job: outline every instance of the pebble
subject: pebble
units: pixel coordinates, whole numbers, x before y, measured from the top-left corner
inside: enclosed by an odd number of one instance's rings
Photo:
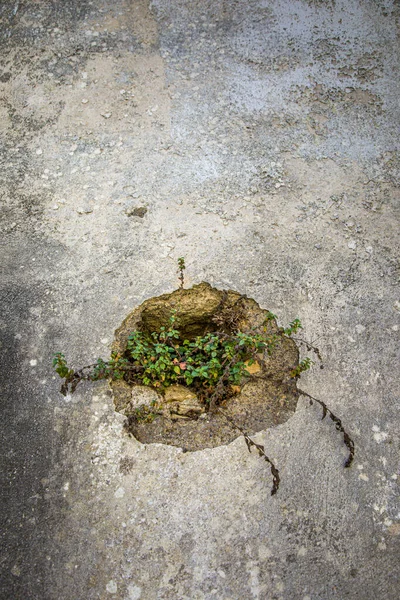
[[[43,150],[40,148],[39,147],[36,151],[37,156],[38,155],[42,155],[43,154]]]
[[[93,212],[93,209],[90,207],[79,207],[76,212],[79,214],[89,214]]]
[[[348,248],[352,250],[355,250],[357,246],[356,241],[352,240],[349,242],[348,243]]]
[[[106,112],[108,113],[101,113],[101,116],[106,119],[109,119],[112,115],[112,113],[110,112]]]
[[[125,489],[121,487],[119,487],[114,494],[114,497],[117,498],[122,498],[125,494]]]
[[[117,592],[117,584],[112,580],[111,580],[107,583],[106,587],[107,591],[111,594],[116,594]]]
[[[141,596],[141,589],[139,586],[135,585],[129,585],[127,590],[129,595],[127,600],[140,600]]]
[[[88,103],[88,99],[84,98],[83,100],[82,98],[82,104],[87,104]]]
[[[222,570],[218,570],[218,574],[224,579],[226,578],[226,573]]]
[[[129,217],[135,216],[136,217],[142,218],[146,215],[147,211],[147,208],[142,206],[143,207],[130,207],[125,210],[125,214]]]
[[[376,432],[373,434],[374,440],[378,443],[380,443],[386,440],[388,436],[388,434],[387,432],[383,432],[379,431],[381,432]]]

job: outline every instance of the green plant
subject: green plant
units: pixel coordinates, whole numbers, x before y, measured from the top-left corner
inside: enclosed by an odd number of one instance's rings
[[[293,377],[298,377],[302,374],[301,373],[311,368],[311,366],[315,363],[308,357],[306,357],[306,358],[299,362],[299,363],[296,368],[292,370],[290,374],[292,378]]]
[[[228,394],[231,386],[238,386],[245,377],[249,376],[248,368],[255,363],[258,354],[265,352],[272,354],[280,335],[266,333],[266,323],[274,317],[269,313],[264,324],[264,333],[252,331],[246,332],[237,331],[231,334],[220,332],[207,333],[190,340],[181,338],[180,330],[176,328],[177,315],[174,311],[169,318],[168,325],[161,327],[160,331],[149,334],[138,330],[132,332],[128,338],[126,350],[123,356],[114,353],[108,361],[98,358],[95,363],[77,371],[68,368],[64,355],[60,353],[55,354],[52,366],[64,381],[62,393],[73,392],[79,380],[124,379],[129,382],[164,389],[173,384],[181,384],[194,389],[201,398],[206,401],[212,396],[220,382],[220,399]],[[311,365],[303,360],[302,371]]]
[[[69,369],[66,363],[65,355],[59,352],[54,354],[52,365],[55,370],[60,377],[64,379],[69,377],[73,375],[74,371],[71,369]]]
[[[135,375],[135,379],[146,385],[157,387],[166,387],[174,383],[178,383],[195,388],[204,397],[209,397],[213,392],[228,363],[230,366],[226,382],[233,385],[238,385],[247,373],[246,367],[254,362],[253,355],[272,345],[272,339],[256,334],[248,334],[240,332],[230,335],[219,333],[207,333],[192,340],[185,339],[181,341],[180,331],[174,327],[176,318],[173,314],[170,319],[169,326],[161,328],[160,332],[153,332],[150,336],[138,331],[133,332],[129,337],[127,347],[127,353],[132,364],[143,369]]]
[[[138,423],[152,423],[156,417],[160,414],[161,408],[160,403],[153,401],[151,406],[143,405],[140,406],[135,409],[135,418]]]
[[[184,270],[186,269],[184,257],[180,257],[179,259],[178,257],[178,278],[180,282],[180,288],[183,289],[184,285]]]

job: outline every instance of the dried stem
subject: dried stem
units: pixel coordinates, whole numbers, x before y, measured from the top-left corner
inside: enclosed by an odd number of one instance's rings
[[[179,259],[178,257],[178,278],[180,282],[180,289],[183,289],[184,285],[184,271],[186,267],[185,265],[185,261],[184,257],[180,257]]]
[[[273,485],[271,491],[271,496],[276,494],[279,488],[280,480],[279,471],[271,460],[266,454],[264,446],[255,442],[256,441],[252,440],[242,427],[240,426],[228,415],[219,407],[217,407],[217,412],[223,416],[229,423],[233,427],[240,431],[240,432],[244,437],[249,452],[251,452],[251,448],[255,447],[260,457],[264,458],[265,461],[269,463],[271,472],[273,479]]]
[[[307,341],[302,338],[295,336],[291,336],[291,339],[300,344],[304,345],[309,352],[313,351],[319,360],[321,364],[321,368],[323,368],[323,360],[319,348],[314,345],[314,341],[312,342]]]
[[[353,461],[355,453],[355,446],[354,442],[344,428],[341,421],[327,406],[323,401],[313,397],[309,394],[300,389],[298,389],[299,394],[305,396],[310,400],[310,404],[312,405],[314,401],[318,403],[322,407],[323,411],[322,420],[328,414],[330,418],[335,424],[336,429],[343,434],[344,443],[348,449],[349,453],[348,457],[345,462],[344,467],[349,468]]]

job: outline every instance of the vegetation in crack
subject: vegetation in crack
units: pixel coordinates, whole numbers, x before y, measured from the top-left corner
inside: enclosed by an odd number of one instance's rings
[[[130,332],[123,352],[113,352],[108,360],[100,358],[94,363],[78,369],[70,368],[63,353],[58,352],[54,355],[53,367],[62,379],[61,394],[74,393],[81,380],[95,381],[103,379],[122,380],[129,385],[143,385],[158,391],[160,400],[153,400],[150,406],[140,405],[128,418],[128,425],[134,421],[143,424],[150,424],[159,417],[166,417],[162,394],[172,385],[184,386],[193,392],[203,406],[203,412],[218,413],[233,428],[239,431],[244,438],[249,452],[254,447],[260,456],[269,464],[273,481],[271,496],[278,492],[280,481],[279,470],[266,452],[264,446],[255,442],[246,431],[229,413],[229,398],[236,394],[242,384],[252,378],[252,365],[263,363],[263,357],[272,356],[286,337],[305,345],[321,361],[320,351],[313,344],[295,336],[302,327],[300,320],[296,318],[286,327],[276,327],[276,315],[265,310],[263,323],[243,331],[239,328],[242,317],[241,297],[226,309],[222,295],[221,309],[213,319],[218,331],[210,331],[188,340],[179,330],[179,307],[172,310],[167,323],[151,333],[138,329]],[[338,430],[343,434],[344,442],[349,452],[345,467],[350,467],[354,457],[354,442],[344,428],[341,420],[321,401],[298,389],[298,393],[320,404],[323,409],[323,418],[328,414]],[[296,380],[315,363],[309,357],[305,357],[296,366],[285,373],[286,380]],[[184,285],[185,260],[181,257],[178,261],[178,273],[181,290]],[[268,374],[261,373],[259,377],[268,379]]]

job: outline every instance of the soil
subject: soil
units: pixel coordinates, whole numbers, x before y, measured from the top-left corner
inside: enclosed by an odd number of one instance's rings
[[[211,411],[206,408],[201,414],[185,413],[180,403],[167,401],[163,394],[158,394],[159,408],[152,423],[138,420],[136,411],[139,406],[151,407],[151,393],[140,402],[143,386],[132,385],[124,381],[111,382],[116,410],[127,417],[125,429],[142,443],[161,443],[181,447],[187,452],[210,448],[229,443],[241,435],[239,430],[229,423],[220,411],[225,412],[240,427],[250,434],[275,426],[288,420],[296,408],[298,396],[296,380],[289,374],[299,363],[299,354],[295,342],[281,334],[277,349],[271,357],[266,352],[259,356],[256,372],[246,379],[238,390],[219,405],[220,410]],[[204,282],[187,290],[179,289],[172,293],[147,300],[127,317],[117,331],[113,349],[124,354],[129,333],[136,329],[151,333],[167,323],[172,310],[176,309],[181,335],[189,339],[210,331],[222,330],[231,332],[236,328],[242,331],[253,329],[259,331],[268,311],[263,309],[253,300],[232,291],[221,291]],[[274,321],[269,321],[267,333],[281,333]]]

